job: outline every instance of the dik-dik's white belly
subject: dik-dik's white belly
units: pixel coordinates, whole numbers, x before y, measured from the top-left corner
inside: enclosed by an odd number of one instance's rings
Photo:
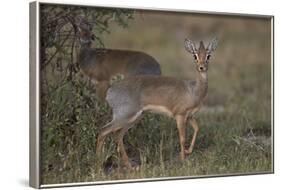
[[[144,109],[142,109],[135,114],[131,119],[130,117],[129,123],[132,122],[133,122],[141,115],[143,111],[149,111],[151,112],[164,114],[171,117],[173,116],[172,112],[164,106],[154,105],[148,105],[144,107],[142,108]]]
[[[144,107],[143,110],[144,111],[149,111],[157,113],[161,113],[171,117],[173,116],[173,114],[169,109],[164,106],[156,105],[148,105]]]

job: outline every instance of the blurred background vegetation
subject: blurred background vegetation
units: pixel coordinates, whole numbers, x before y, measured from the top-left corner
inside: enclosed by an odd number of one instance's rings
[[[41,167],[43,184],[143,178],[157,177],[232,174],[260,172],[272,172],[271,93],[271,20],[267,18],[261,18],[204,14],[167,12],[140,10],[112,9],[41,4],[41,46],[40,50],[41,58]],[[76,59],[79,51],[79,41],[77,37],[74,22],[75,17],[85,18],[92,24],[94,36],[93,47],[101,47],[115,49],[124,49],[142,51],[151,55],[160,63],[163,75],[193,79],[195,75],[195,68],[192,62],[192,56],[185,51],[183,39],[188,38],[197,42],[202,39],[206,44],[212,37],[217,36],[219,40],[219,46],[212,56],[209,68],[209,85],[208,96],[203,108],[197,115],[200,130],[193,154],[182,163],[178,162],[179,143],[175,121],[164,116],[145,112],[145,117],[125,135],[125,145],[129,154],[133,161],[141,164],[139,171],[125,171],[118,167],[118,161],[116,147],[112,138],[108,138],[104,147],[105,155],[103,169],[95,164],[95,148],[97,135],[101,127],[111,120],[111,111],[107,104],[99,101],[95,93],[95,87],[86,76],[81,73]],[[188,125],[187,130],[188,143],[191,138],[192,130]]]

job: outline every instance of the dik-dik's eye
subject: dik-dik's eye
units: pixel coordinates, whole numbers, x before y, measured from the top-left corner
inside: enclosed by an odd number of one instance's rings
[[[195,61],[196,60],[197,62],[198,58],[197,55],[195,53],[193,56]]]
[[[209,60],[211,56],[212,55],[207,55],[206,58],[206,60]]]

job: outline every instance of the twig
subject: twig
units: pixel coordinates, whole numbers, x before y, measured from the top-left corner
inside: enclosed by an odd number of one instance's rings
[[[251,145],[252,145],[261,150],[264,151],[264,148],[262,146],[258,145],[254,142],[246,138],[241,137],[237,136],[232,138],[234,142],[235,141],[238,145],[240,145],[240,141],[238,140],[241,140]]]
[[[59,48],[57,48],[55,53],[52,55],[48,61],[46,61],[46,63],[41,66],[41,70],[43,70],[53,59],[62,47],[64,44],[68,39],[73,30],[70,30],[69,32],[69,36],[68,34],[60,45]]]

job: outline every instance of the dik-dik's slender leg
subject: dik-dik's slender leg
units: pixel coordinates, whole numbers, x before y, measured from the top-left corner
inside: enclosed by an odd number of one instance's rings
[[[128,118],[127,113],[122,119],[118,119],[118,121],[114,120],[104,126],[98,137],[97,141],[96,152],[97,157],[99,158],[104,141],[106,137],[107,136],[111,133],[113,132],[117,132],[117,136],[116,140],[118,148],[119,149],[117,149],[120,154],[122,160],[125,165],[126,166],[130,169],[131,167],[127,153],[126,153],[123,141],[124,134],[125,134],[133,123],[137,121],[140,117],[141,112],[138,112],[135,114],[128,113],[133,116],[129,117]]]
[[[97,140],[96,151],[96,155],[98,156],[100,155],[103,144],[106,137],[108,135],[111,133],[121,129],[122,128],[121,125],[115,125],[113,120],[112,122],[111,120],[111,122],[105,125],[102,130],[99,134]]]
[[[186,150],[186,154],[191,154],[193,150],[195,142],[199,129],[198,125],[196,121],[192,116],[189,120],[192,127],[194,131],[192,139],[190,146],[188,150]]]
[[[96,86],[97,97],[98,96],[103,102],[105,99],[107,90],[109,87],[110,86],[109,81],[99,81]]]
[[[118,131],[116,132],[118,133],[117,136],[116,140],[117,146],[117,151],[123,163],[127,168],[131,169],[131,165],[129,161],[129,158],[126,152],[123,141],[124,136],[127,131],[128,131],[129,127],[130,126],[125,126],[125,127],[121,129]]]
[[[180,115],[178,116],[176,116],[177,128],[179,133],[180,149],[181,147],[180,158],[182,161],[185,159],[185,142],[186,138],[185,125],[185,120],[184,116]]]
[[[117,144],[117,150],[120,158],[124,165],[125,166],[129,169],[132,169],[132,167],[125,149],[123,139],[125,134],[132,125],[138,122],[141,118],[141,112],[142,111],[138,112],[130,118],[128,123],[118,131],[117,132],[117,136],[116,140]]]

